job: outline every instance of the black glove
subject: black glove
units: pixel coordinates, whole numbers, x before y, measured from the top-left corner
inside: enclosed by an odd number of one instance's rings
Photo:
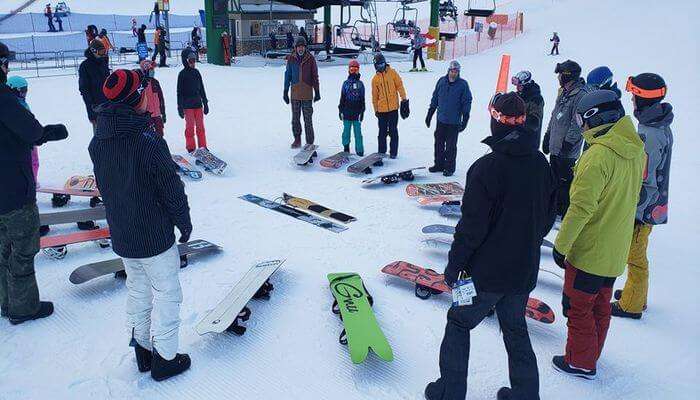
[[[544,154],[548,154],[550,153],[549,142],[549,138],[550,140],[549,134],[545,134],[542,145],[542,151]]]
[[[209,109],[208,102],[204,102],[203,105],[203,111],[204,115],[208,115],[209,111]]]
[[[409,101],[410,100],[406,99],[400,102],[400,115],[402,119],[406,119],[409,117],[410,113]]]
[[[178,114],[182,120],[185,116],[184,111],[181,107],[178,107]]]
[[[429,108],[425,121],[426,126],[429,128],[430,128],[431,121],[436,109],[431,107],[432,108]]]
[[[458,278],[459,274],[460,271],[453,271],[449,266],[445,268],[444,275],[444,280],[447,285],[451,288],[453,287],[456,282]]]
[[[554,247],[552,252],[555,263],[561,268],[566,270],[565,264],[565,260],[566,256],[562,254],[555,248]]]
[[[468,123],[469,117],[464,117],[461,122],[460,125],[458,132],[463,132],[466,128]]]
[[[313,101],[316,102],[318,102],[321,98],[320,92],[317,91],[315,94]]]
[[[339,111],[339,117],[342,122],[343,120],[343,116],[342,112]]]
[[[359,117],[360,122],[362,122],[364,118],[364,112],[362,112]]]
[[[68,137],[68,132],[66,128],[63,124],[56,124],[54,125],[47,125],[43,127],[43,134],[41,138],[36,142],[36,145],[41,145],[49,141],[57,141],[65,139]]]
[[[181,234],[181,235],[179,239],[179,243],[186,243],[189,241],[191,234],[192,230],[192,226],[191,225],[180,230]]]
[[[166,116],[165,114],[161,114],[161,117],[164,124],[166,123]]]
[[[568,153],[573,149],[574,145],[565,140],[562,142],[562,146],[560,155],[564,155]]]
[[[289,96],[286,90],[283,94],[283,101],[287,104],[291,103],[290,102]]]

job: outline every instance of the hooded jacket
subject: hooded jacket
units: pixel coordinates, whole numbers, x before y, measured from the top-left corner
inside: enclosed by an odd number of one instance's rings
[[[437,119],[440,123],[452,125],[459,125],[464,121],[468,121],[472,102],[472,95],[467,81],[459,77],[454,82],[450,82],[448,76],[446,75],[439,79],[436,85],[431,98],[430,108],[437,109]]]
[[[530,140],[529,134],[518,127],[499,137],[491,136],[482,141],[494,151],[475,161],[467,173],[466,186],[461,208],[462,216],[457,226],[445,273],[446,281],[454,281],[460,270],[465,270],[473,278],[477,291],[505,294],[527,294],[535,288],[540,260],[540,248],[544,236],[550,231],[555,219],[555,177],[545,157]]]
[[[665,224],[667,221],[670,169],[673,141],[673,136],[670,126],[674,117],[671,104],[666,103],[655,103],[648,107],[634,112],[634,116],[639,120],[638,132],[641,139],[644,143],[645,152],[647,156],[647,163],[636,213],[636,220],[653,225]]]
[[[545,142],[548,142],[551,155],[557,156],[561,158],[578,159],[581,151],[583,141],[582,134],[582,130],[577,124],[575,120],[575,110],[581,98],[592,90],[589,86],[587,86],[581,77],[579,80],[572,82],[569,87],[561,89],[554,106],[545,136]]]
[[[182,52],[181,56],[184,68],[178,73],[177,90],[177,101],[178,109],[195,109],[202,108],[208,101],[204,87],[202,77],[199,71],[195,68],[190,67],[187,61],[187,56],[192,50],[189,49]]]
[[[108,58],[97,58],[90,50],[85,50],[84,54],[86,58],[80,65],[79,70],[79,90],[85,104],[89,121],[96,121],[95,107],[107,101],[102,90],[104,83],[110,73],[108,62]]]
[[[340,113],[343,115],[343,119],[353,121],[359,120],[360,115],[364,113],[366,107],[365,104],[365,90],[363,82],[360,80],[361,76],[358,72],[357,74],[349,74],[348,79],[343,84],[341,90],[341,94],[338,108]]]
[[[139,115],[131,107],[121,104],[107,103],[98,108],[96,133],[89,146],[89,151],[94,167],[94,174],[104,202],[114,250],[120,257],[135,258],[147,258],[163,253],[175,243],[174,226],[181,232],[192,230],[188,203],[183,184],[176,172],[177,167],[172,160],[167,144],[154,130],[149,115]]]
[[[320,93],[320,88],[317,64],[315,58],[306,50],[302,56],[299,56],[294,49],[292,54],[288,55],[286,59],[287,60],[284,83],[284,92],[288,93],[291,87],[290,99],[295,100],[308,101],[314,99],[314,93]]]
[[[620,276],[624,271],[632,238],[637,203],[642,181],[642,175],[645,165],[644,145],[635,130],[630,117],[626,116],[613,124],[604,124],[584,132],[585,140],[590,146],[583,154],[574,168],[574,177],[570,191],[570,204],[555,242],[555,247],[560,253],[565,255],[568,262],[578,269],[597,276],[612,277]]]
[[[375,113],[384,113],[399,110],[399,98],[404,101],[407,97],[401,77],[391,66],[387,64],[386,69],[382,72],[377,72],[372,80],[372,100]]]
[[[540,86],[535,81],[531,81],[522,87],[522,91],[518,93],[526,105],[526,114],[525,129],[533,134],[533,140],[539,148],[541,137],[544,102],[541,92]]]

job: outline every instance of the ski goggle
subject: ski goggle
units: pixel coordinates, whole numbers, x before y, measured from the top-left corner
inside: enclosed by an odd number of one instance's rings
[[[9,58],[7,57],[0,57],[0,66],[8,67],[9,65]]]
[[[631,93],[636,96],[647,99],[663,97],[666,95],[667,88],[665,86],[658,89],[642,89],[635,85],[632,81],[632,77],[628,77],[626,85],[626,91]]]
[[[581,128],[582,128],[586,120],[592,117],[598,113],[599,112],[599,108],[595,107],[586,111],[585,113],[581,114],[576,113],[575,118],[576,122],[580,129]]]
[[[516,125],[522,125],[526,119],[526,115],[514,116],[509,116],[502,113],[496,110],[493,106],[489,106],[489,110],[491,117],[500,123],[513,126]]]

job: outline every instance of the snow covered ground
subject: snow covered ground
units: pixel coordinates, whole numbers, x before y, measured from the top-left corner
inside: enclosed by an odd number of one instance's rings
[[[381,266],[398,259],[442,270],[447,250],[421,246],[422,225],[457,222],[441,218],[435,209],[422,208],[404,195],[404,184],[363,189],[358,178],[312,166],[304,169],[291,165],[289,110],[281,100],[283,67],[229,68],[205,65],[201,67],[210,100],[211,113],[206,120],[210,148],[230,163],[226,177],[205,176],[203,182],[186,182],[196,237],[222,244],[224,253],[195,261],[180,273],[185,300],[182,307],[181,350],[192,355],[193,368],[181,376],[160,384],[137,372],[124,324],[125,286],[109,276],[77,287],[68,282],[68,274],[80,265],[114,256],[92,244],[70,246],[66,259],[57,262],[38,254],[36,267],[42,298],[56,302],[56,313],[51,318],[18,326],[0,320],[0,399],[144,399],[422,399],[423,386],[438,375],[438,352],[449,302],[446,296],[423,301],[413,296],[411,286],[380,272]],[[556,93],[554,64],[569,58],[579,61],[585,72],[601,64],[609,65],[623,86],[627,75],[650,71],[663,75],[669,87],[668,101],[675,105],[675,141],[670,200],[670,224],[654,230],[650,247],[651,277],[649,310],[641,321],[613,320],[596,382],[576,380],[556,374],[550,366],[551,356],[563,353],[567,326],[560,309],[561,280],[543,273],[533,295],[552,305],[558,320],[550,326],[529,321],[531,338],[538,357],[542,399],[694,399],[700,387],[698,380],[698,268],[698,147],[696,115],[699,108],[697,67],[698,61],[697,1],[677,1],[675,10],[655,0],[596,2],[581,0],[527,1],[526,34],[496,50],[460,60],[475,98],[470,123],[459,144],[458,169],[453,180],[463,181],[468,166],[488,149],[479,141],[488,134],[487,103],[493,91],[501,52],[512,54],[511,73],[527,67],[542,86],[548,116]],[[41,149],[41,182],[60,183],[69,175],[91,172],[91,164],[86,149],[92,134],[77,88],[77,77],[30,79],[29,103],[42,123],[65,122],[72,136],[64,143],[50,143]],[[347,350],[336,341],[343,324],[329,311],[332,300],[325,274],[340,271],[359,272],[375,299],[374,313],[394,349],[395,359],[391,364],[372,356],[362,365],[352,365]],[[256,260],[286,258],[287,262],[274,277],[275,290],[269,302],[254,301],[246,335],[196,335],[194,327]],[[412,116],[401,123],[399,159],[389,161],[383,171],[432,163],[432,133],[422,123],[436,79],[443,74],[447,63],[429,62],[430,74],[402,74],[411,100]],[[492,399],[500,386],[508,385],[507,362],[496,320],[487,319],[472,334],[469,399]],[[237,196],[251,192],[272,199],[285,191],[356,216],[348,231],[336,234],[238,200]],[[320,158],[337,152],[340,146],[340,123],[337,116],[338,89],[347,72],[343,66],[320,69],[322,100],[315,105],[315,126]],[[183,122],[177,117],[175,95],[177,67],[157,71],[167,99],[168,120],[166,137],[173,152],[184,153]],[[376,149],[376,120],[370,111],[363,125],[367,150]],[[561,57],[549,57],[547,36],[556,29],[562,38]],[[547,250],[541,258],[544,268],[556,269]],[[39,195],[40,209],[50,210],[49,196]],[[373,71],[363,65],[364,81],[368,84]],[[84,207],[87,202],[74,198],[70,208]],[[448,181],[435,174],[420,181]],[[625,106],[631,111],[628,93],[623,94]],[[409,69],[408,63],[394,65],[401,71]],[[74,229],[68,226],[53,233]]]

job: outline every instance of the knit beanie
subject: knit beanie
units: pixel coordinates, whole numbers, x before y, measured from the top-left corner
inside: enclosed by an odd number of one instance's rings
[[[103,86],[103,92],[105,96],[110,102],[126,104],[133,107],[138,105],[141,100],[142,93],[145,86],[142,82],[142,75],[138,72],[133,70],[119,69],[111,73],[106,80]]]
[[[666,92],[666,84],[662,77],[653,73],[643,73],[636,76],[629,77],[626,87],[627,91],[633,94],[637,108],[645,108],[664,99]]]
[[[526,117],[526,107],[524,101],[514,92],[510,92],[503,94],[496,94],[492,100],[489,110],[491,114],[491,132],[494,137],[500,138],[512,131],[515,126],[524,125]]]

